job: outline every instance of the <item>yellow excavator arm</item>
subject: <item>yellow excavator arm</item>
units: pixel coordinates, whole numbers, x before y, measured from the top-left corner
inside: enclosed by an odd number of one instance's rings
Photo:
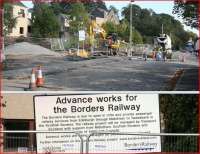
[[[94,40],[95,34],[100,34],[101,37],[105,40],[106,40],[107,33],[106,32],[101,26],[97,24],[95,20],[92,20],[89,26],[89,32],[90,44],[92,45],[94,44]],[[113,44],[112,45],[111,47],[114,49],[119,49],[120,45],[121,44],[119,40]]]
[[[89,27],[89,36],[91,40],[93,40],[95,35],[96,34],[100,34],[103,39],[106,39],[106,35],[107,35],[105,30],[99,25],[95,22],[97,21],[92,20]]]

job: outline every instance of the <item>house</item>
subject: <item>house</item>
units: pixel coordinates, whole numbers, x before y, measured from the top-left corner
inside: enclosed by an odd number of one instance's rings
[[[9,32],[8,36],[11,37],[17,37],[22,36],[26,37],[29,36],[29,35],[31,31],[31,13],[30,13],[28,8],[22,3],[21,2],[17,2],[12,5],[12,13],[14,18],[16,18],[16,24],[14,28],[10,29],[9,28]]]
[[[94,20],[95,18],[95,20],[98,25],[102,25],[104,23],[108,21],[110,21],[116,24],[119,24],[120,21],[119,20],[118,14],[117,16],[112,9],[108,11],[100,8],[97,8],[91,11],[91,16]]]
[[[112,22],[117,25],[121,22],[120,21],[118,15],[115,14],[114,10],[111,9],[106,15],[106,21],[108,21]]]

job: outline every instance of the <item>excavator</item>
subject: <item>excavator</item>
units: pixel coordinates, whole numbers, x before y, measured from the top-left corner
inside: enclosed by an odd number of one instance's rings
[[[90,24],[89,25],[87,30],[87,34],[85,35],[87,35],[89,39],[89,43],[91,52],[89,52],[84,50],[80,50],[77,54],[77,56],[84,58],[88,58],[90,54],[92,54],[94,51],[93,52],[94,48],[95,36],[96,34],[100,34],[100,37],[104,40],[106,40],[106,33],[104,29],[95,22],[95,20],[91,20]]]
[[[109,50],[110,55],[114,55],[110,53],[116,53],[120,46],[120,41],[116,39],[118,38],[116,36],[114,40],[114,38],[115,34],[112,34],[107,37],[107,33],[106,32],[101,26],[97,24],[95,20],[91,20],[91,21],[88,28],[87,32],[88,32],[87,34],[89,38],[90,50],[92,51],[90,52],[84,50],[80,50],[77,54],[77,56],[85,58],[88,58],[90,54],[94,53],[94,46],[95,38],[96,34],[99,34],[101,38],[102,39],[104,40],[102,41],[108,42],[106,43],[109,47],[109,43],[108,43],[110,39],[111,39],[112,43],[110,45],[110,52]]]
[[[91,52],[93,52],[93,47],[95,38],[95,34],[100,34],[100,36],[103,40],[107,42],[107,43],[109,47],[109,41],[110,39],[112,43],[110,45],[111,50],[118,50],[120,46],[120,42],[121,41],[117,40],[116,34],[112,34],[107,37],[107,33],[106,32],[101,26],[97,24],[95,20],[92,20],[89,27],[89,35],[91,48]]]
[[[106,35],[107,35],[105,30],[100,26],[97,24],[95,20],[91,20],[89,27],[89,41],[92,48],[91,47],[91,52],[93,52],[93,49],[92,49],[94,45],[95,35],[96,34],[100,34],[100,36],[104,41],[106,39]]]

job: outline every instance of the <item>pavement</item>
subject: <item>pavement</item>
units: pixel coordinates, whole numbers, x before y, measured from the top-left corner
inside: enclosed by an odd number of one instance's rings
[[[184,91],[188,89],[191,91],[197,91],[198,89],[198,68],[188,68],[190,69],[185,69],[182,76],[180,78],[176,85],[175,89],[173,90],[178,91]]]
[[[176,71],[182,69],[185,71],[178,79],[175,88],[170,90],[192,91],[198,90],[196,82],[198,79],[198,73],[196,73],[198,69],[198,58],[192,55],[188,55],[186,62],[179,62],[177,59],[165,62],[161,61],[155,61],[151,59],[145,61],[138,57],[129,58],[127,57],[99,57],[88,60],[79,59],[65,56],[41,55],[36,55],[31,57],[21,56],[9,57],[5,63],[3,74],[3,91],[26,91],[30,81],[30,76],[32,68],[41,65],[42,67],[43,73],[45,80],[45,87],[36,89],[39,91],[159,91],[168,90],[166,87],[168,86]]]

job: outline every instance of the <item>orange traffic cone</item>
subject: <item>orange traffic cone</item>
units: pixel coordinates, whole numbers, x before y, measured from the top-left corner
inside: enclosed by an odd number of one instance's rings
[[[35,68],[32,69],[32,70],[30,83],[29,84],[29,89],[31,90],[35,90],[36,88],[36,83],[35,72]]]
[[[42,87],[44,84],[44,79],[43,78],[41,66],[38,66],[38,71],[36,83],[37,87]]]

